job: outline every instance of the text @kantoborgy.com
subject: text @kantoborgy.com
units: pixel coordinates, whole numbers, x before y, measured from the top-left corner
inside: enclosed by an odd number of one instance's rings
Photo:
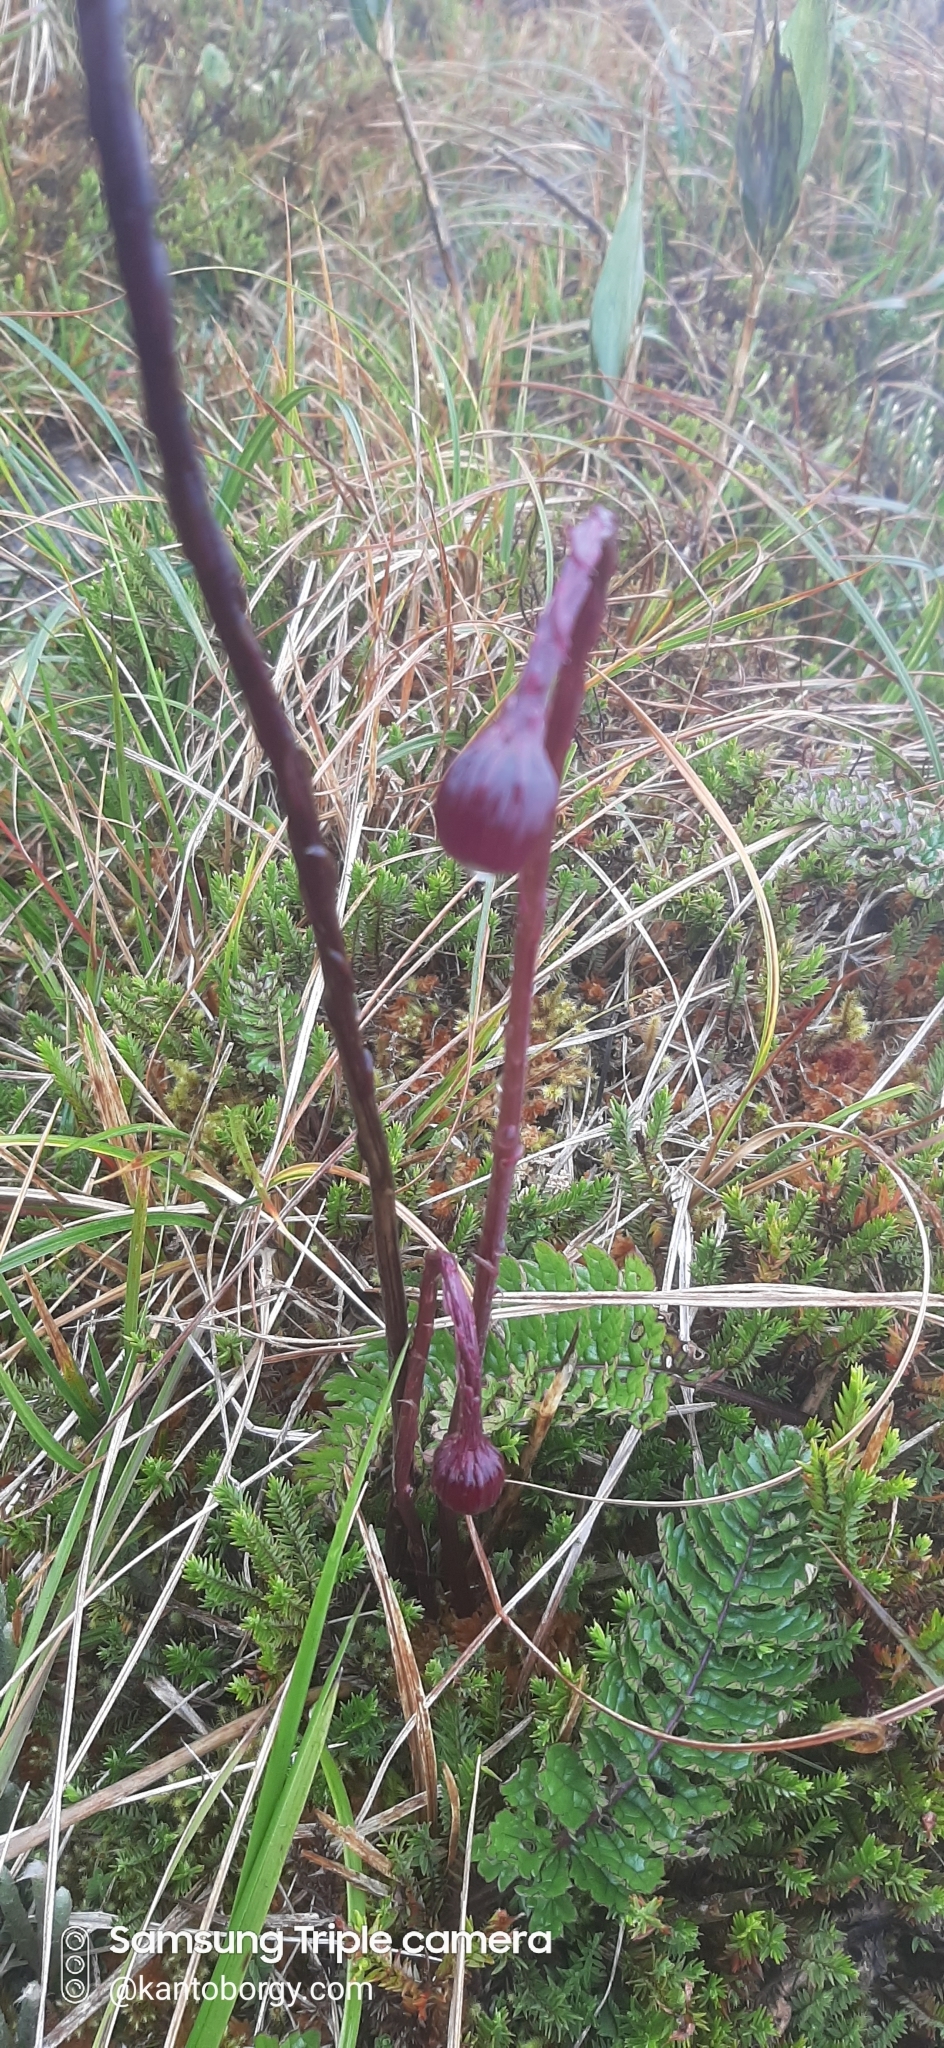
[[[244,1965],[256,1957],[266,1966],[279,1965],[286,1961],[341,1966],[356,1958],[404,1956],[411,1959],[480,1954],[496,1958],[552,1952],[549,1931],[523,1928],[476,1930],[407,1930],[395,1940],[389,1930],[375,1927],[315,1927],[300,1923],[288,1928],[265,1929],[260,1934],[246,1930],[143,1929],[131,1934],[123,1923],[112,1928],[108,1952],[128,1957],[127,1972],[110,1987],[111,2002],[119,2005],[244,2000],[290,2009],[297,2003],[341,2003],[347,1995],[371,2001],[375,1987],[366,1979],[315,1974],[294,1979],[243,1975],[237,1966],[207,1981],[143,1977],[136,1972],[153,1957],[235,1959]]]

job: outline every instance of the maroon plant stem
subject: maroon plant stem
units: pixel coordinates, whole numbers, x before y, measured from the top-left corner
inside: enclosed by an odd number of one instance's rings
[[[415,1456],[418,1437],[420,1406],[436,1310],[441,1255],[428,1251],[422,1269],[418,1307],[409,1348],[398,1388],[398,1405],[393,1454],[393,1503],[406,1534],[408,1550],[419,1594],[428,1613],[436,1614],[437,1602],[431,1577],[425,1537],[415,1502]],[[451,1591],[461,1593],[461,1571],[456,1575],[456,1555],[459,1549],[455,1518],[440,1506],[441,1557],[446,1559]],[[454,1527],[443,1529],[443,1517],[448,1517]]]
[[[442,1254],[428,1252],[422,1270],[418,1307],[409,1350],[402,1375],[399,1399],[400,1421],[394,1448],[393,1479],[395,1503],[407,1527],[412,1555],[415,1524],[425,1565],[425,1554],[414,1503],[414,1458],[418,1434],[419,1411],[435,1316]]]
[[[480,1355],[484,1353],[517,1164],[522,1154],[521,1125],[525,1097],[533,990],[545,917],[547,884],[553,829],[531,852],[519,875],[517,916],[511,988],[505,1035],[505,1054],[491,1170],[476,1263],[473,1302]]]
[[[474,1408],[481,1395],[481,1363],[471,1309],[455,1259],[443,1250],[428,1250],[422,1270],[417,1313],[402,1377],[400,1400],[402,1422],[395,1447],[393,1471],[394,1495],[399,1510],[412,1502],[414,1487],[413,1463],[418,1433],[419,1411],[435,1318],[439,1286],[442,1282],[445,1308],[454,1325],[456,1357],[456,1392],[449,1429],[457,1427],[465,1417],[470,1400]]]
[[[520,1135],[525,1097],[531,1013],[538,958],[545,916],[554,822],[535,842],[519,872],[517,921],[502,1082],[492,1164],[476,1266],[474,1306],[480,1353],[484,1354],[517,1164],[523,1150]],[[532,650],[518,689],[544,697],[547,706],[543,744],[559,781],[582,709],[587,658],[598,640],[605,614],[607,586],[617,561],[613,519],[598,507],[576,529],[555,596],[539,622]]]
[[[242,691],[255,732],[268,757],[277,782],[305,907],[316,939],[323,973],[325,1009],[337,1046],[371,1190],[376,1249],[389,1353],[396,1360],[406,1345],[407,1325],[392,1168],[373,1083],[373,1061],[361,1037],[352,975],[337,914],[335,867],[321,836],[309,765],[272,683],[269,667],[247,617],[245,593],[234,555],[211,510],[200,458],[192,434],[178,368],[167,259],[154,227],[155,192],[142,128],[134,107],[123,39],[124,0],[78,0],[78,17],[89,96],[90,124],[100,152],[104,187],[140,363],[148,423],[159,446],[170,514]]]
[[[455,1260],[445,1251],[429,1251],[424,1262],[415,1327],[405,1369],[401,1402],[401,1420],[394,1451],[394,1501],[408,1534],[411,1556],[422,1588],[428,1585],[425,1548],[414,1500],[414,1459],[422,1393],[440,1282],[446,1311],[452,1323],[455,1343],[456,1393],[447,1436],[437,1449],[433,1462],[433,1483],[439,1499],[440,1569],[447,1582],[456,1614],[471,1612],[475,1604],[469,1579],[468,1563],[459,1539],[457,1513],[475,1514],[493,1507],[504,1485],[504,1462],[494,1446],[485,1438],[481,1418],[481,1357],[473,1311]]]

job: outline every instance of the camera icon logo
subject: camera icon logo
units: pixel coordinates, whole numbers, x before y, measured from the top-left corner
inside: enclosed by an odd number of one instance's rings
[[[73,2005],[87,1998],[92,1989],[92,1957],[90,1937],[87,1931],[77,1926],[68,1926],[61,1937],[61,1982],[63,1997]]]

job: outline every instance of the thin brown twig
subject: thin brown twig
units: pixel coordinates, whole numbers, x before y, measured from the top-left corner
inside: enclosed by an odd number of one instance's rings
[[[392,1166],[373,1081],[373,1062],[361,1036],[353,979],[338,919],[334,862],[322,839],[309,764],[273,684],[270,669],[249,621],[244,587],[230,545],[213,515],[180,379],[166,255],[154,229],[155,193],[141,124],[134,105],[123,39],[123,0],[79,0],[79,26],[88,87],[91,128],[100,152],[104,186],[139,359],[148,421],[160,449],[167,498],[172,519],[243,694],[255,732],[271,763],[279,789],[302,894],[322,963],[325,1008],[337,1045],[371,1188],[376,1249],[390,1358],[399,1358],[406,1342],[407,1324]]]
[[[536,185],[560,205],[593,234],[605,253],[609,245],[610,236],[604,224],[552,180],[532,167],[510,150],[499,144],[495,144],[496,153],[500,159]]]

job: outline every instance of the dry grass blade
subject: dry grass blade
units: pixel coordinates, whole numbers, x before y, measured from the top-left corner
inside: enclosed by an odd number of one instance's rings
[[[388,1900],[390,1896],[390,1887],[360,1872],[354,1873],[345,1865],[332,1858],[303,1847],[300,1852],[305,1862],[332,1876],[343,1880],[348,1888],[382,1900]]]
[[[389,1878],[393,1876],[393,1867],[389,1859],[380,1852],[354,1828],[342,1825],[337,1818],[317,1807],[314,1813],[331,1837],[351,1850],[380,1876]]]
[[[450,1805],[450,1828],[446,1862],[447,1869],[451,1869],[454,1863],[458,1847],[461,1818],[461,1807],[458,1787],[454,1774],[447,1764],[442,1765],[442,1774]]]
[[[476,1757],[475,1770],[470,1799],[461,1890],[458,1911],[458,1922],[460,1931],[465,1929],[468,1909],[474,1828],[477,1810],[483,1753],[479,1752]],[[447,2048],[461,2048],[462,2037],[466,1955],[461,1945],[456,1956],[447,2037]]]
[[[526,1691],[537,1658],[543,1660],[543,1648],[549,1636],[563,1597],[591,1537],[596,1522],[606,1505],[642,1438],[642,1431],[632,1426],[625,1433],[601,1480],[592,1504],[576,1529],[548,1599],[521,1670],[516,1690],[519,1699]]]
[[[95,1011],[78,989],[73,988],[73,995],[79,1005],[83,1020],[80,1042],[90,1086],[104,1130],[126,1131],[129,1117],[117,1080],[107,1038]],[[146,1161],[142,1159],[140,1164],[121,1165],[118,1169],[127,1200],[133,1209],[139,1187],[143,1186],[149,1207],[155,1202],[152,1178]],[[123,1141],[134,1155],[141,1150],[133,1133],[128,1133]]]
[[[428,1704],[409,1634],[375,1531],[358,1512],[357,1527],[380,1598],[389,1637],[395,1680],[402,1709],[410,1727],[409,1742],[415,1785],[423,1794],[427,1819],[430,1825],[435,1825],[438,1807],[438,1775],[436,1753]]]
[[[615,684],[610,686],[626,704],[643,728],[658,745],[733,846],[747,876],[757,909],[764,940],[766,977],[764,1022],[756,1056],[740,1100],[722,1127],[712,1138],[702,1166],[703,1171],[735,1125],[743,1107],[749,1099],[757,1079],[764,1070],[774,1041],[780,997],[780,967],[776,933],[764,888],[750,855],[739,834],[722,807],[668,735],[663,733],[642,707]]]
[[[267,1718],[271,1708],[268,1704],[197,1737],[189,1743],[124,1778],[62,1808],[59,1815],[59,1824],[62,1831],[80,1826],[139,1798],[143,1793],[160,1786],[189,1763],[229,1744],[245,1744]],[[39,1822],[7,1833],[0,1843],[0,1860],[8,1862],[41,1846],[49,1839],[53,1824],[52,1815]]]

